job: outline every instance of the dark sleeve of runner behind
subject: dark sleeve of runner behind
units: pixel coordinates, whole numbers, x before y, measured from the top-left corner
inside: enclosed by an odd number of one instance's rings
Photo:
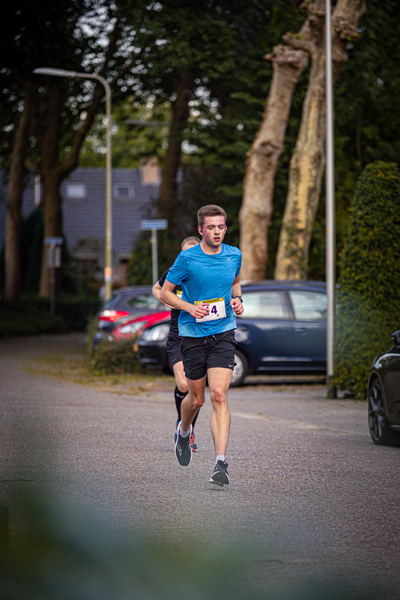
[[[166,270],[160,278],[158,282],[160,286],[161,287],[162,287],[164,282],[165,282],[167,275],[170,269],[170,268]]]
[[[176,309],[172,309],[171,312],[170,333],[173,334],[179,335],[178,320],[179,318],[180,310]],[[164,273],[160,278],[158,282],[161,287],[162,287],[164,282],[165,282],[167,276],[170,269],[167,269]],[[175,294],[177,290],[177,289],[181,290],[181,286],[175,286],[174,291]]]

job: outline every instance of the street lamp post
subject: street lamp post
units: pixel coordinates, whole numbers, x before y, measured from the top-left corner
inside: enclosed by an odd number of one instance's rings
[[[335,191],[334,166],[333,95],[332,50],[331,0],[325,0],[325,41],[326,75],[325,97],[326,103],[326,275],[327,297],[327,398],[336,398],[336,390],[333,384],[334,368],[334,358],[333,354],[334,336],[335,294]]]
[[[53,68],[37,68],[32,72],[39,74],[72,78],[75,77],[98,80],[104,86],[106,98],[106,210],[105,233],[105,267],[104,271],[105,291],[105,299],[107,300],[111,297],[112,291],[112,195],[111,190],[112,186],[111,161],[111,91],[110,86],[106,79],[99,75],[83,73]]]

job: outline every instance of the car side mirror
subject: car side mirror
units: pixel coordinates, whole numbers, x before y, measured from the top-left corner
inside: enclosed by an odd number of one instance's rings
[[[395,346],[400,346],[400,330],[397,331],[391,334],[391,337]]]

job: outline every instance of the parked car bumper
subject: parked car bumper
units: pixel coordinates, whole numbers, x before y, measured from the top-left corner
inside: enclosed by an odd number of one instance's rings
[[[170,371],[168,357],[165,340],[148,342],[141,340],[134,344],[134,350],[137,351],[140,364],[149,368],[160,369],[169,369]]]

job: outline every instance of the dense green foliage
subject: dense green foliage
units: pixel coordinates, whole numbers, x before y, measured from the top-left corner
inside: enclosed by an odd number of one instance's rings
[[[358,294],[378,307],[386,304],[390,306],[399,301],[400,297],[400,173],[396,164],[377,162],[368,165],[361,176],[350,212],[350,228],[341,258],[341,273],[340,282],[344,289]]]
[[[111,342],[106,339],[101,342],[93,351],[90,364],[91,368],[95,374],[122,374],[137,373],[144,370],[139,363],[137,355],[133,350],[133,338],[129,339],[123,339]]]
[[[339,389],[351,391],[358,398],[365,398],[367,390],[367,384],[371,365],[375,357],[389,348],[392,344],[390,334],[399,328],[399,311],[394,313],[384,308],[379,309],[358,295],[349,293],[343,290],[337,294],[338,313],[336,323],[335,356],[335,372],[334,383]]]
[[[368,165],[360,178],[350,210],[350,223],[348,235],[340,260],[341,275],[339,281],[341,289],[338,299],[338,310],[335,349],[335,384],[340,388],[350,390],[360,397],[365,397],[369,370],[374,356],[383,351],[390,345],[390,333],[399,328],[400,300],[400,173],[396,164],[377,162]]]

